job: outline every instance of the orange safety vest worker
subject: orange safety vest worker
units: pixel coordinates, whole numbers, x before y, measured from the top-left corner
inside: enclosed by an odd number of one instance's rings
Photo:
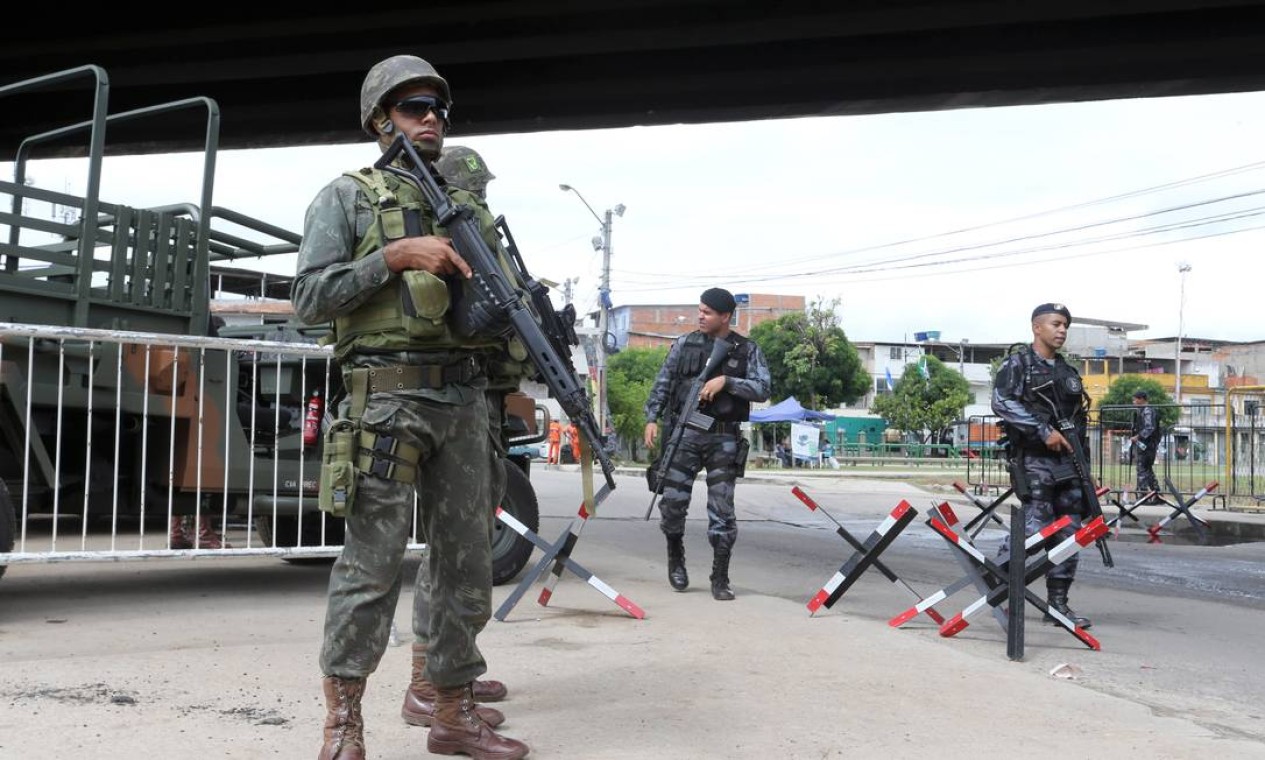
[[[561,426],[559,422],[555,421],[551,421],[549,425],[547,463],[556,464],[560,463]]]

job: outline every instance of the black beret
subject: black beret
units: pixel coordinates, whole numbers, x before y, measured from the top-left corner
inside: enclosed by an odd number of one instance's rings
[[[1149,395],[1146,390],[1139,389],[1132,394],[1133,398],[1140,398],[1145,400],[1149,400]]]
[[[736,302],[734,297],[729,291],[722,288],[711,288],[704,291],[700,297],[700,302],[719,313],[732,313],[736,307]]]
[[[1039,315],[1050,313],[1061,314],[1070,326],[1072,319],[1070,312],[1065,305],[1058,303],[1044,303],[1036,307],[1032,312],[1031,319],[1035,320]]]

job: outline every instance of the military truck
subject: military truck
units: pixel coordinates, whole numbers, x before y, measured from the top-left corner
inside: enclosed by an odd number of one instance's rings
[[[240,298],[288,298],[289,279],[240,267],[237,262],[296,253],[300,235],[212,203],[219,107],[208,98],[194,98],[113,114],[108,110],[108,75],[96,66],[84,66],[0,87],[6,115],[31,112],[23,99],[38,91],[59,93],[82,83],[93,85],[91,119],[27,138],[13,157],[14,179],[0,181],[0,410],[0,575],[9,558],[109,558],[179,554],[169,548],[120,549],[120,527],[177,515],[211,515],[247,525],[247,545],[233,550],[270,554],[295,562],[330,558],[343,541],[343,522],[317,510],[317,487],[323,435],[305,436],[304,423],[330,424],[324,399],[337,399],[344,389],[330,351],[317,345],[322,329],[299,326],[290,316],[266,317],[251,325],[230,324],[212,313],[213,296],[233,292]],[[99,197],[107,128],[187,109],[206,111],[200,202],[146,209],[108,202]],[[26,181],[26,164],[34,148],[46,144],[83,159],[87,190],[82,196],[42,189]],[[507,492],[501,506],[535,531],[539,524],[527,455],[506,458]],[[508,396],[502,438],[508,447],[544,439],[539,407],[523,393]],[[498,584],[514,579],[531,555],[532,544],[497,521],[494,578]],[[69,519],[86,538],[90,525],[111,527],[107,549],[59,551],[58,531]],[[52,540],[44,553],[25,544],[28,526],[42,519],[51,524]],[[86,148],[66,148],[67,138],[86,136]],[[51,206],[60,210],[52,219],[37,212]]]

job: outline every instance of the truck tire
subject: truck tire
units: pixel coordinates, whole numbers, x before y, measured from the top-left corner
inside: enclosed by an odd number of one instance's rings
[[[299,522],[297,516],[278,516],[275,521],[271,516],[256,516],[255,521],[255,528],[264,547],[272,547],[276,537],[276,547],[317,546],[322,544],[321,525],[322,514],[317,511],[304,514],[301,542],[299,532]],[[345,524],[342,519],[326,516],[324,545],[341,546],[345,537]],[[334,561],[335,557],[282,557],[283,561],[295,564],[328,564]]]
[[[513,580],[524,568],[531,556],[534,545],[498,519],[494,523],[494,531],[492,543],[493,555],[493,585],[500,585]],[[539,530],[538,502],[531,483],[526,473],[517,465],[509,460],[502,460],[506,475],[506,488],[501,507],[535,533]]]
[[[0,479],[0,553],[7,553],[13,550],[16,533],[16,513],[6,485]],[[0,578],[4,575],[8,565],[0,564]]]

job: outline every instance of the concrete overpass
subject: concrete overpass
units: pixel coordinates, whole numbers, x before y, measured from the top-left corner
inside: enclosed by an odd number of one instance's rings
[[[365,69],[387,55],[413,51],[433,61],[454,86],[454,135],[462,135],[868,113],[1245,91],[1265,88],[1265,3],[1242,0],[890,0],[743,2],[716,0],[617,0],[577,3],[543,0],[483,1],[425,3],[406,9],[283,10],[269,5],[253,7],[249,14],[193,19],[111,7],[22,4],[23,22],[11,21],[0,33],[0,86],[87,64],[101,66],[110,76],[110,113],[200,96],[216,100],[222,112],[221,148],[250,148],[338,143],[362,140],[357,123],[357,94]],[[88,83],[0,99],[0,159],[9,159],[21,137],[87,119],[92,109]],[[198,116],[173,112],[170,124],[119,124],[108,131],[113,152],[161,152],[202,148],[202,133],[178,123]],[[84,146],[67,142],[35,153],[77,155]]]

